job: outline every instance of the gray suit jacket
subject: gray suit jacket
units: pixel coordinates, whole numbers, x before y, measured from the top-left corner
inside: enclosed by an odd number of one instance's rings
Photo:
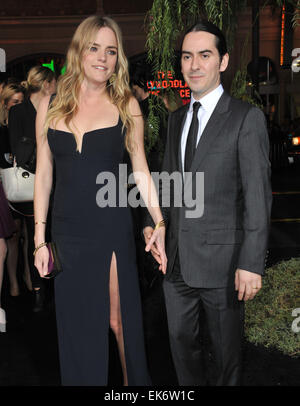
[[[167,224],[166,251],[168,259],[167,278],[172,271],[178,248],[182,276],[189,286],[201,288],[219,288],[234,284],[234,272],[239,268],[263,275],[267,248],[272,197],[270,180],[269,144],[264,115],[261,110],[239,100],[234,99],[224,92],[208,122],[198,144],[191,167],[193,188],[195,185],[196,173],[204,172],[204,210],[202,216],[195,218],[187,218],[187,207],[176,207],[172,198],[176,194],[177,182],[162,192],[171,195],[171,205],[162,209]],[[162,170],[171,173],[177,171],[182,172],[180,140],[188,108],[187,104],[169,116],[167,141]],[[145,224],[152,224],[148,217]]]

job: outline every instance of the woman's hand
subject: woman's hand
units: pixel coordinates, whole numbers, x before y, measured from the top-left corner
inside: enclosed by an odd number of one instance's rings
[[[37,269],[39,273],[42,278],[46,276],[48,273],[49,253],[48,248],[45,246],[43,246],[36,251],[34,264]]]
[[[147,227],[143,230],[146,246],[145,250],[148,252],[151,251],[151,253],[155,259],[159,264],[159,269],[166,275],[167,263],[167,259],[165,251],[165,227],[160,227],[154,231],[152,227]]]

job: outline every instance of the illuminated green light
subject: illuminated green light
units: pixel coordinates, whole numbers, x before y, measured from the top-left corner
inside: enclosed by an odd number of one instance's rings
[[[41,65],[44,66],[50,69],[54,72],[55,72],[54,64],[54,60],[52,59],[50,63],[45,63]],[[60,73],[61,73],[62,76],[64,74],[66,70],[66,66],[64,65],[62,68]]]
[[[54,72],[55,72],[54,65],[54,60],[52,59],[50,64],[45,63],[41,65],[44,66],[50,69]]]

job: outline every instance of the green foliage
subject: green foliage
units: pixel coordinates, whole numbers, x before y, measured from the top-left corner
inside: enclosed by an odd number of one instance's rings
[[[151,10],[147,14],[146,18],[147,30],[146,48],[148,53],[148,62],[152,64],[153,73],[157,75],[157,71],[166,71],[170,70],[174,73],[173,65],[174,61],[174,55],[175,45],[179,35],[187,26],[195,22],[199,15],[199,8],[197,0],[154,0]]]
[[[300,333],[296,333],[292,331],[292,324],[295,318],[291,316],[293,310],[300,307],[300,258],[294,258],[290,260],[281,262],[266,270],[266,275],[263,279],[263,287],[254,300],[246,303],[245,324],[245,331],[246,337],[252,344],[261,344],[268,348],[275,348],[285,354],[294,357],[300,356]]]
[[[154,0],[151,10],[147,14],[146,18],[147,32],[146,47],[147,51],[148,61],[151,64],[154,80],[160,81],[161,79],[157,72],[162,72],[166,73],[169,71],[174,75],[175,47],[179,36],[188,26],[193,24],[199,18],[199,9],[198,0]],[[167,112],[162,103],[161,98],[150,94],[149,99],[149,114],[145,129],[145,149],[148,154],[158,141],[160,126],[166,123]],[[166,75],[165,80],[169,80]],[[168,91],[172,92],[172,88]]]
[[[160,130],[161,126],[165,128],[167,127],[167,117],[168,113],[164,104],[163,100],[159,97],[153,97],[149,96],[149,113],[148,118],[145,122],[144,143],[147,156],[154,147],[155,147],[160,156],[160,161],[162,160],[163,150],[162,140],[159,138]]]
[[[294,2],[296,3],[295,6],[293,18],[293,27],[296,27],[300,25],[300,0]]]
[[[233,97],[237,98],[254,105],[258,107],[261,107],[260,98],[259,94],[256,92],[254,92],[254,96],[249,89],[247,82],[247,71],[246,66],[244,69],[240,69],[236,72],[231,85],[231,90],[230,92]]]
[[[249,87],[248,83],[247,72],[247,66],[246,51],[249,41],[249,33],[246,38],[243,46],[242,53],[240,59],[240,68],[236,72],[231,84],[230,94],[234,97],[254,105],[260,108],[262,108],[261,98],[258,92],[253,87]]]
[[[156,73],[170,71],[174,74],[175,49],[178,38],[185,30],[199,19],[202,15],[215,24],[225,33],[229,51],[233,48],[237,25],[238,15],[247,5],[247,0],[154,0],[152,7],[147,14],[145,22],[147,31],[146,49],[148,56],[148,61],[151,65],[153,70],[154,80],[160,80]],[[251,92],[251,95],[247,90],[247,62],[244,50],[248,47],[249,37],[251,33],[250,31],[245,41],[244,49],[240,59],[240,65],[233,80],[231,88],[231,94],[235,97],[242,99],[250,103],[260,106],[260,99],[258,94]],[[146,141],[146,152],[149,152],[157,140],[159,133],[159,123],[161,119],[165,120],[166,110],[161,109],[160,105],[160,101],[158,97],[150,95],[150,113],[146,130],[146,136],[150,139]],[[286,2],[293,4],[295,8],[294,19],[294,25],[298,24],[300,20],[300,0],[266,0],[260,9],[262,10],[266,5],[282,6]]]
[[[217,25],[223,32],[226,37],[227,42],[229,51],[231,50],[234,44],[234,39],[237,26],[237,17],[239,12],[245,8],[247,4],[247,0],[205,0],[205,7],[207,15],[208,20]]]

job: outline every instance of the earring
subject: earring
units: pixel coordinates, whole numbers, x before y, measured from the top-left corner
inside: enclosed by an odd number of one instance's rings
[[[116,73],[113,73],[109,79],[109,84],[112,85],[116,79],[117,76]]]

